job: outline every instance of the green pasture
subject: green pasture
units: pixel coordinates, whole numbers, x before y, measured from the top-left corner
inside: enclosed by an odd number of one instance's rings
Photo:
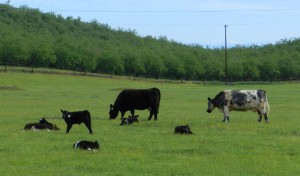
[[[84,76],[76,76],[1,72],[0,77],[0,171],[1,175],[51,175],[55,176],[64,175],[76,176],[83,175],[226,175],[300,175],[300,84],[287,83],[283,84],[249,85],[211,85],[168,83],[149,81],[140,81],[118,78],[113,79]],[[270,106],[269,123],[257,123],[257,113],[249,112],[231,112],[230,123],[222,123],[223,115],[216,109],[211,115],[206,112],[208,96],[213,97],[220,91],[226,89],[264,89],[267,93]],[[120,126],[120,116],[115,120],[108,120],[109,105],[113,102],[120,91],[125,88],[150,88],[155,86],[161,90],[161,102],[157,121],[147,121],[149,111],[135,111],[139,116],[140,122],[131,126]],[[72,111],[88,109],[92,116],[92,126],[94,134],[90,135],[87,128],[83,125],[74,125],[69,134],[65,134],[66,127],[65,123],[61,118],[61,109]],[[59,131],[23,131],[25,123],[36,122],[44,116],[49,121],[56,124],[60,129]],[[73,150],[72,145],[78,140],[97,140],[100,144],[100,150],[95,152]],[[172,134],[175,126],[189,124],[195,134],[189,136]]]

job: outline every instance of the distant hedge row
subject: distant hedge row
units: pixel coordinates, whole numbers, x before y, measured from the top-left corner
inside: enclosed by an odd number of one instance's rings
[[[185,45],[168,39],[164,36],[157,38],[151,36],[141,37],[133,30],[112,29],[108,25],[99,23],[95,20],[90,22],[82,22],[80,18],[75,19],[71,17],[64,18],[60,15],[52,13],[43,13],[38,10],[24,6],[17,8],[2,4],[0,7],[0,64],[4,66],[24,66],[33,68],[38,67],[43,67],[72,70],[84,72],[100,73],[116,75],[124,75],[140,77],[165,78],[170,79],[197,80],[224,80],[224,48],[204,48],[201,46],[195,46]],[[261,46],[238,46],[228,49],[228,77],[230,81],[261,81],[284,80],[300,80],[300,39],[296,38],[295,39],[283,40],[273,45],[272,44]]]

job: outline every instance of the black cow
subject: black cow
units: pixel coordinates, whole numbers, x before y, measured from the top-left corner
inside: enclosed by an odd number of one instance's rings
[[[44,124],[38,123],[29,123],[25,125],[24,130],[46,130],[44,129],[49,130],[59,130],[59,128],[55,125]]]
[[[190,129],[189,125],[182,125],[184,126],[179,126],[175,127],[174,134],[193,134],[191,130]]]
[[[134,123],[135,122],[139,122],[137,118],[138,116],[139,115],[134,116],[136,115],[132,116],[128,116],[128,118],[123,118],[121,122],[120,126],[125,125],[129,125]]]
[[[73,124],[79,124],[84,123],[89,130],[89,133],[92,134],[93,132],[91,126],[91,118],[90,114],[87,110],[74,112],[69,112],[65,110],[61,110],[62,114],[62,117],[65,121],[67,125],[67,128],[66,133],[70,133],[69,132]]]
[[[152,88],[150,89],[129,89],[121,91],[117,97],[117,98],[114,103],[114,105],[110,104],[110,112],[109,110],[110,119],[114,119],[118,116],[119,110],[121,113],[121,119],[123,118],[126,111],[130,111],[132,116],[134,116],[134,113],[135,109],[138,110],[142,110],[149,109],[150,113],[148,120],[152,120],[151,119],[154,114],[154,120],[157,120],[157,116],[159,109],[160,99],[161,97],[160,90],[156,88]]]
[[[94,150],[94,151],[99,149],[100,147],[99,143],[97,141],[93,142],[89,141],[77,141],[73,146],[74,149],[90,150]]]

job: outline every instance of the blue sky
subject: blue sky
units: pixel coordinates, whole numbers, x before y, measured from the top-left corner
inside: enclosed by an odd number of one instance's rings
[[[138,35],[143,36],[150,35],[156,37],[164,36],[171,40],[186,44],[198,44],[203,46],[216,47],[224,46],[224,25],[228,24],[227,33],[227,41],[229,46],[274,43],[283,39],[300,38],[300,0],[10,0],[10,5],[17,7],[24,5],[33,8],[37,8],[44,12],[52,12],[60,14],[64,17],[71,16],[75,18],[80,17],[82,21],[89,22],[93,20],[106,24],[116,29],[120,28],[126,30],[130,29],[136,31]],[[0,0],[0,4],[8,1]]]

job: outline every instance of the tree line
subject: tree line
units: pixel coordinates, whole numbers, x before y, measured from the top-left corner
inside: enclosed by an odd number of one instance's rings
[[[114,29],[106,24],[102,24],[95,20],[88,22],[83,22],[80,18],[66,17],[52,13],[43,13],[37,9],[33,9],[26,6],[15,8],[9,5],[0,4],[0,63],[6,70],[6,66],[22,66],[31,67],[32,71],[36,67],[43,67],[116,75],[125,75],[139,77],[145,77],[171,79],[194,80],[219,80],[221,81],[225,79],[224,67],[224,48],[205,48],[199,45],[186,45],[169,39],[164,36],[158,37],[147,36],[143,37],[139,36],[136,31],[132,30]],[[300,80],[300,38],[281,40],[275,44],[242,46],[236,46],[228,49],[228,75],[229,81],[262,81],[285,80]]]

